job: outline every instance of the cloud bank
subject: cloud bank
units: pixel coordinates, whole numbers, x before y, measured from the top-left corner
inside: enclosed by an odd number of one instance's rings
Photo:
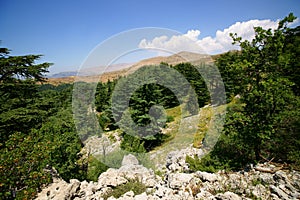
[[[259,26],[265,29],[273,29],[277,28],[279,21],[263,20],[250,20],[245,22],[237,22],[229,27],[222,30],[217,30],[215,36],[213,37],[210,36],[199,39],[200,34],[201,34],[200,30],[190,30],[186,33],[181,35],[176,35],[171,37],[163,36],[157,37],[149,41],[145,39],[141,40],[139,44],[139,48],[146,49],[162,49],[176,53],[182,51],[198,52],[200,53],[215,54],[222,53],[231,50],[238,49],[237,46],[232,45],[232,38],[228,35],[231,33],[236,33],[244,39],[247,40],[252,40],[255,35],[253,28]]]

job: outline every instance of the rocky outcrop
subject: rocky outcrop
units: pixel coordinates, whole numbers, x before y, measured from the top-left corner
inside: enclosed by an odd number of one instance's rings
[[[54,182],[46,188],[38,195],[37,199],[60,199],[92,200],[102,199],[110,191],[121,185],[125,184],[132,179],[140,182],[146,187],[145,192],[136,195],[133,191],[127,191],[117,199],[127,200],[151,200],[166,199],[164,200],[183,199],[189,200],[196,199],[225,200],[260,199],[271,199],[275,200],[284,199],[300,199],[300,173],[296,171],[286,171],[269,164],[261,164],[251,168],[246,171],[232,172],[230,173],[223,171],[216,173],[210,173],[198,171],[193,173],[186,173],[175,171],[166,167],[166,171],[160,176],[156,175],[152,169],[148,169],[139,164],[138,160],[132,155],[128,155],[123,158],[122,166],[118,169],[111,168],[100,175],[97,182],[88,182],[86,181],[80,182],[74,179],[68,183],[59,178],[54,178]],[[166,161],[168,166],[178,162],[177,156],[169,155],[169,159],[173,160],[170,165],[170,160]],[[117,198],[112,196],[107,199],[112,200]]]
[[[103,134],[100,138],[100,136],[93,136],[89,137],[85,142],[84,140],[84,146],[81,151],[80,153],[84,156],[86,157],[89,153],[90,154],[94,156],[103,156],[112,152],[119,148],[121,142],[121,138],[119,137],[118,132],[110,132],[110,134],[108,135]],[[113,139],[115,141],[110,141]]]
[[[194,148],[193,147],[191,144],[190,146],[184,149],[179,150],[170,152],[167,156],[166,158],[166,162],[165,167],[166,167],[168,171],[175,172],[189,171],[189,167],[188,165],[185,161],[187,156],[193,157],[195,155],[199,157],[201,157],[205,154],[204,153],[202,149]]]

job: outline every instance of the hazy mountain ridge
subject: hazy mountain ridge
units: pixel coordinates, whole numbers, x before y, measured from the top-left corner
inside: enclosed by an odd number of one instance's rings
[[[205,54],[201,54],[183,51],[169,56],[162,56],[154,57],[142,60],[136,63],[124,63],[116,64],[106,67],[102,66],[98,67],[88,68],[84,70],[78,71],[72,71],[62,72],[48,76],[49,82],[54,84],[61,83],[69,83],[74,82],[76,76],[80,77],[88,82],[96,80],[106,82],[109,78],[110,80],[132,73],[141,67],[147,65],[157,65],[163,62],[172,65],[187,62],[194,64],[209,63],[213,62],[212,56]],[[101,77],[98,76],[101,74]]]
[[[133,65],[133,63],[121,63],[117,64],[114,64],[106,67],[106,66],[93,67],[84,69],[84,70],[68,71],[61,72],[53,74],[48,76],[48,78],[60,78],[72,76],[90,76],[97,75],[102,73],[102,71],[107,72],[121,71]]]

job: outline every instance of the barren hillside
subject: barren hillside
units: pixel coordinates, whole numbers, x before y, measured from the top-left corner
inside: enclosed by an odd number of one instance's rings
[[[88,82],[97,82],[99,81],[104,82],[115,79],[121,76],[127,75],[134,72],[135,71],[141,67],[147,65],[157,65],[161,63],[162,62],[167,63],[171,65],[179,64],[180,63],[189,62],[193,64],[210,63],[214,62],[213,61],[212,57],[210,55],[193,53],[191,52],[180,52],[180,53],[169,56],[160,56],[142,60],[134,64],[130,67],[126,66],[127,68],[114,71],[107,72],[102,74],[103,75],[83,76],[77,77],[73,76],[56,78],[49,78],[48,81],[51,84],[57,85],[63,83],[71,83],[78,80]],[[94,67],[94,69],[93,68],[95,74],[96,72]]]

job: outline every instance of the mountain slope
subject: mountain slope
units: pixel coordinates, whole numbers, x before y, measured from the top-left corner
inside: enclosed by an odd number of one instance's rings
[[[102,74],[103,67],[99,67],[89,68],[83,73],[78,74],[76,71],[72,72],[62,72],[58,74],[53,75],[49,77],[48,82],[55,85],[63,83],[71,83],[76,81],[76,76],[80,77],[80,81],[93,82],[98,81],[105,82],[108,80],[112,80],[117,78],[121,76],[127,75],[134,72],[141,67],[147,65],[158,65],[163,62],[171,65],[175,65],[180,63],[189,62],[196,65],[203,63],[212,63],[213,61],[212,56],[205,54],[200,54],[189,52],[184,51],[170,56],[161,56],[145,59],[138,62],[134,64],[123,63],[110,66],[106,71]]]

